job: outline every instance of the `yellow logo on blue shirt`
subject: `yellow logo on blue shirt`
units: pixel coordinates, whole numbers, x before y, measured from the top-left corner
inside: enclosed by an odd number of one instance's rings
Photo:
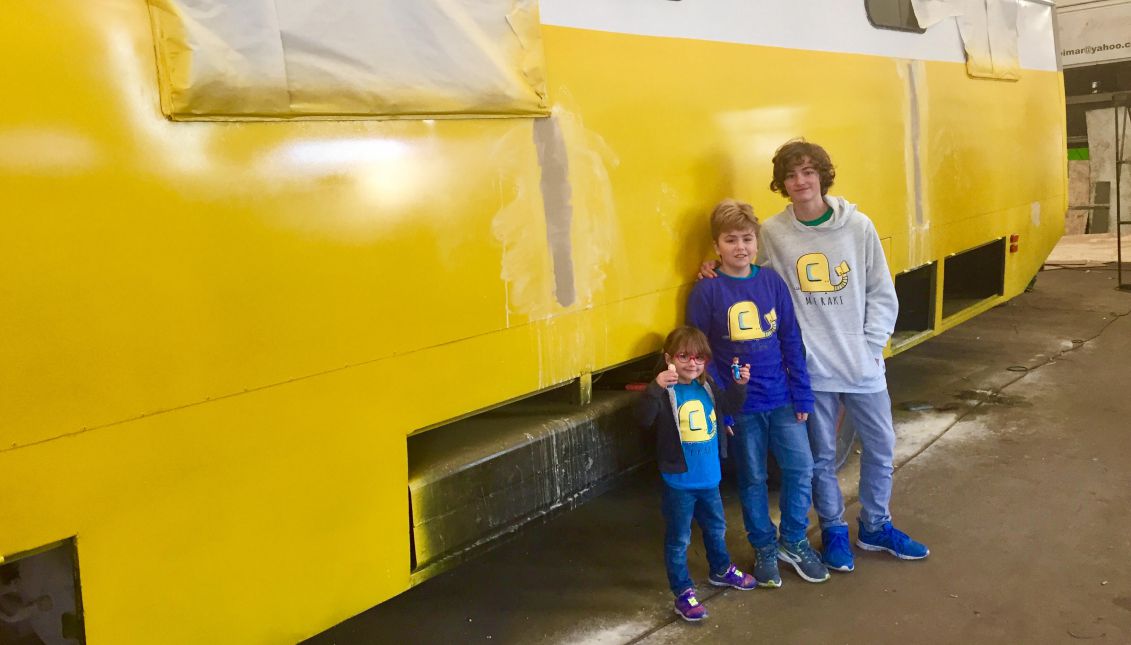
[[[713,409],[708,417],[706,413],[702,402],[698,400],[690,400],[679,406],[679,429],[682,442],[687,443],[705,442],[710,440],[716,435],[716,417]]]
[[[835,267],[835,273],[839,279],[839,283],[833,284],[829,260],[823,253],[810,253],[800,257],[796,264],[796,269],[801,292],[834,292],[845,288],[848,284],[847,275],[851,270],[847,262],[843,261]]]
[[[767,330],[762,327],[760,313],[756,305],[750,301],[742,301],[731,306],[728,311],[729,333],[731,341],[740,341],[764,339],[773,335],[777,328],[777,317],[776,310],[772,308],[765,316],[765,320],[768,326]]]

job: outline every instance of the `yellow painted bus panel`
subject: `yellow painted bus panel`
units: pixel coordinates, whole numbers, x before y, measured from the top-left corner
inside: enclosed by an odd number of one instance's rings
[[[764,218],[786,203],[768,191],[771,153],[784,141],[801,134],[828,147],[840,169],[834,193],[848,196],[876,221],[896,272],[1017,232],[1024,252],[1006,257],[1006,297],[1021,290],[1061,231],[1066,189],[1059,73],[1025,71],[1016,83],[967,79],[965,66],[543,27],[553,117],[537,124],[530,119],[369,122],[173,123],[161,117],[152,39],[144,3],[125,0],[54,5],[21,0],[6,5],[0,42],[11,99],[0,103],[0,188],[6,203],[0,247],[5,277],[0,288],[0,490],[0,556],[76,536],[89,643],[295,642],[409,587],[406,435],[652,352],[678,321],[697,265],[712,254],[705,217],[714,203],[727,195],[749,200]],[[563,151],[571,215],[567,237],[551,227],[542,184]],[[571,260],[572,298],[561,289],[560,257]],[[914,151],[921,153],[922,193],[912,180]],[[1002,172],[1002,159],[1027,170]]]
[[[385,422],[363,382],[341,374],[292,384],[47,443],[0,456],[3,465],[5,529],[0,547],[8,553],[76,534],[89,643],[293,642],[311,633],[315,625],[331,624],[365,608],[364,598],[387,597],[408,586],[408,534],[401,527],[407,512],[405,444],[391,435],[373,431]]]

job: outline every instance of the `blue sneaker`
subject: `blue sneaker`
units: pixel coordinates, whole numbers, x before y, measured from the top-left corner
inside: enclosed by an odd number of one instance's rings
[[[726,586],[741,590],[748,590],[753,589],[758,586],[756,581],[752,575],[743,573],[733,563],[721,574],[709,574],[709,583],[716,586]]]
[[[854,557],[849,539],[849,534],[847,526],[836,526],[822,530],[822,560],[830,570],[842,572],[850,572],[854,570]]]
[[[790,543],[783,541],[779,543],[777,550],[777,558],[792,565],[800,577],[811,583],[819,583],[828,580],[830,575],[826,567],[821,561],[817,554],[811,547],[807,539],[803,538],[798,542]]]
[[[694,588],[688,588],[675,597],[674,606],[675,613],[679,614],[684,620],[691,622],[696,622],[708,617],[707,609],[697,600]]]
[[[753,575],[759,587],[768,588],[780,588],[782,583],[777,562],[777,545],[771,544],[755,549],[755,561],[753,569]]]
[[[924,545],[912,539],[906,534],[893,527],[891,523],[887,522],[878,531],[872,532],[866,531],[861,523],[856,544],[861,548],[870,551],[885,551],[900,559],[909,560],[923,559],[929,555],[929,549]]]

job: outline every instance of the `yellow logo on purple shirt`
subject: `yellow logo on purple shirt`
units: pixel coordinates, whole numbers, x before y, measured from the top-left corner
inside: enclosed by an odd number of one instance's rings
[[[777,317],[776,310],[772,308],[764,317],[768,328],[763,328],[760,313],[755,303],[748,301],[742,301],[731,306],[728,311],[728,321],[730,341],[742,341],[763,339],[771,336],[777,331]]]

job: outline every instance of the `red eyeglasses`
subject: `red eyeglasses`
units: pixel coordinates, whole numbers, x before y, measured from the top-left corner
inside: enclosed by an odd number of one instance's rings
[[[704,365],[708,357],[703,355],[695,354],[691,354],[687,352],[679,352],[673,357],[677,360],[684,363],[693,362]]]

